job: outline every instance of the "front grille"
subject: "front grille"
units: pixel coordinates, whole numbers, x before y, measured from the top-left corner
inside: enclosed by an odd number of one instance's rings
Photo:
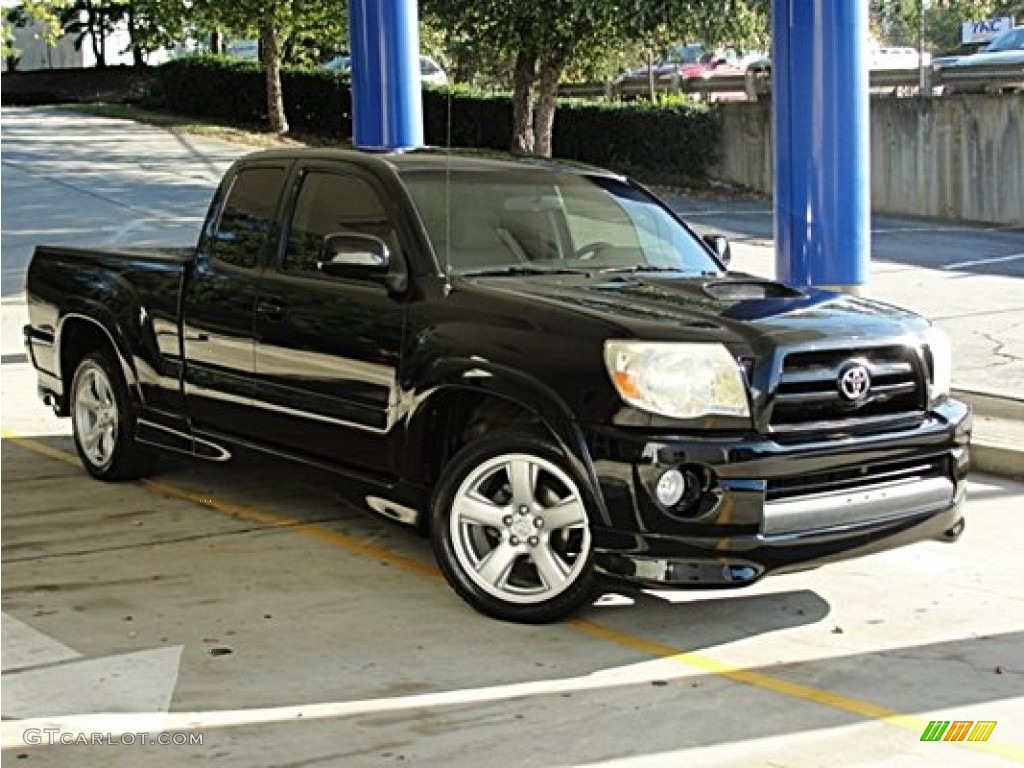
[[[923,417],[925,390],[921,360],[913,348],[901,345],[853,350],[848,349],[790,353],[785,356],[775,395],[770,422],[773,432],[879,423]],[[866,396],[856,400],[846,399],[840,392],[839,380],[844,371],[856,363],[864,366],[870,377],[870,387]]]
[[[944,477],[949,477],[948,457],[944,456],[929,457],[885,462],[836,470],[832,470],[803,475],[772,479],[767,482],[766,496],[767,502],[815,494],[834,493],[868,488],[872,485]]]

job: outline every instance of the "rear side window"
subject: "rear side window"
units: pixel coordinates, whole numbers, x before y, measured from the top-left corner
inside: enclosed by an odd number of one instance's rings
[[[318,265],[324,240],[327,235],[341,233],[356,233],[376,236],[385,242],[392,255],[397,253],[397,238],[383,201],[371,184],[357,176],[328,172],[312,171],[304,176],[289,229],[284,267],[287,271],[319,274]]]
[[[283,168],[249,168],[238,172],[231,186],[213,240],[212,255],[219,260],[240,268],[253,269],[258,266],[260,257],[273,223],[285,173]]]

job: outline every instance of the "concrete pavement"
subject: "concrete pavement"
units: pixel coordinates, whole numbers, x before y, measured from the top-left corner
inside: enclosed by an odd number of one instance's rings
[[[152,482],[99,485],[78,468],[64,422],[30,421],[34,395],[11,387],[10,374],[25,364],[1,365],[5,432],[15,412],[23,438],[3,439],[3,765],[178,766],[199,759],[226,766],[364,765],[669,766],[993,766],[1024,762],[1024,620],[1024,590],[998,565],[1015,563],[1024,535],[1006,514],[1024,502],[1024,485],[979,476],[971,482],[967,532],[958,544],[927,543],[809,572],[776,577],[737,592],[608,594],[573,621],[546,627],[513,626],[483,618],[466,608],[436,575],[427,542],[392,523],[352,508],[327,476],[266,457],[244,456],[224,466],[166,458]],[[930,720],[995,721],[990,742],[925,744],[919,737]],[[198,740],[152,744],[155,734]],[[54,732],[73,743],[39,741]]]

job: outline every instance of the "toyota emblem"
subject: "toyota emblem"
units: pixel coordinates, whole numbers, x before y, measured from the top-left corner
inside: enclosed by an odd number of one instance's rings
[[[861,400],[867,396],[871,387],[871,379],[868,370],[863,364],[853,362],[848,364],[841,370],[838,380],[838,387],[840,395],[846,400],[852,402]]]

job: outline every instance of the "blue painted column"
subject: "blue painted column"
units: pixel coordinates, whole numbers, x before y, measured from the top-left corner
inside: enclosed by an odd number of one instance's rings
[[[366,150],[381,151],[409,149],[423,145],[422,99],[419,57],[418,14],[416,0],[349,0],[353,111],[353,139],[356,147]]]
[[[868,88],[868,3],[861,0],[772,0],[772,74],[773,80],[774,206],[777,275],[781,281],[797,286],[810,285],[860,292],[868,281],[870,261],[869,93]]]

